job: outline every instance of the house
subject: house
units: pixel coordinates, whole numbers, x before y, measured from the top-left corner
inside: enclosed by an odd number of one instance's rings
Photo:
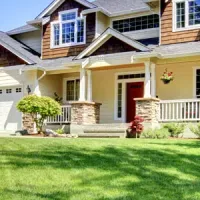
[[[122,0],[98,0],[91,2],[84,0],[55,0],[50,4],[33,20],[27,21],[27,25],[17,28],[6,33],[0,31],[0,130],[14,130],[26,128],[31,132],[33,127],[28,117],[23,117],[16,109],[15,105],[18,100],[29,93],[54,97],[54,93],[63,98],[62,115],[48,119],[47,124],[71,124],[71,131],[83,132],[82,127],[97,124],[103,124],[108,127],[116,126],[123,127],[132,120],[136,114],[143,116],[148,126],[155,127],[161,122],[180,121],[199,121],[200,95],[200,2],[196,0]],[[165,85],[160,78],[167,68],[167,72],[173,72],[174,80]]]

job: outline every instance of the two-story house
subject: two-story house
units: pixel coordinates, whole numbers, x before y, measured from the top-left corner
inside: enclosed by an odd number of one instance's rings
[[[17,28],[6,33],[0,32],[0,64],[1,68],[0,75],[0,130],[15,130],[27,127],[28,123],[22,120],[22,116],[16,109],[15,105],[18,100],[29,93],[54,97],[54,92],[63,98],[63,111],[62,116],[48,119],[48,124],[59,124],[70,123],[72,132],[83,132],[83,126],[95,124],[105,124],[122,127],[132,120],[136,114],[143,116],[148,124],[155,127],[159,122],[174,121],[200,121],[199,111],[200,83],[200,1],[195,0],[98,0],[91,2],[84,0],[55,0],[50,4],[33,20],[27,22],[27,25]],[[167,68],[168,72],[173,72],[174,80],[167,84],[163,83],[160,78]]]

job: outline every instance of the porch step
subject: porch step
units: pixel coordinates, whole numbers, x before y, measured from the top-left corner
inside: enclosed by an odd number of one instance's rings
[[[82,134],[78,134],[78,137],[81,138],[125,138],[126,136],[126,134],[124,133],[86,133]]]
[[[94,125],[88,125],[84,126],[83,130],[83,134],[79,134],[79,137],[83,137],[100,138],[125,138],[128,126],[127,124],[98,124]]]

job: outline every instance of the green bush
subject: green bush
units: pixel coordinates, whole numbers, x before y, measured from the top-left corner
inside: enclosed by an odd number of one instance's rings
[[[199,123],[195,126],[190,126],[190,130],[196,135],[199,137],[200,137],[200,123]]]
[[[157,139],[164,139],[168,138],[170,134],[169,133],[167,129],[163,128],[161,129],[149,129],[145,131],[141,134],[141,138]]]
[[[164,128],[168,129],[169,133],[170,133],[171,137],[177,137],[184,132],[185,128],[186,125],[182,123],[168,123],[170,124],[166,124],[165,123]]]
[[[30,114],[35,122],[39,133],[42,132],[43,124],[44,126],[44,121],[49,117],[59,115],[61,112],[61,108],[60,104],[53,99],[49,97],[41,97],[34,95],[29,95],[20,100],[17,105],[17,109],[21,112],[23,113]]]
[[[56,133],[60,135],[64,134],[64,130],[63,129],[59,129],[55,131],[57,132]]]

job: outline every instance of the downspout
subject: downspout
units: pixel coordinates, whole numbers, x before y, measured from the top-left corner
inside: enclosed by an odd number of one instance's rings
[[[44,72],[43,73],[37,80],[36,78],[35,87],[34,94],[39,95],[37,96],[41,96],[41,94],[39,85],[39,81],[43,79],[46,75],[46,69],[45,69],[42,67],[38,67],[38,69],[39,69]]]

